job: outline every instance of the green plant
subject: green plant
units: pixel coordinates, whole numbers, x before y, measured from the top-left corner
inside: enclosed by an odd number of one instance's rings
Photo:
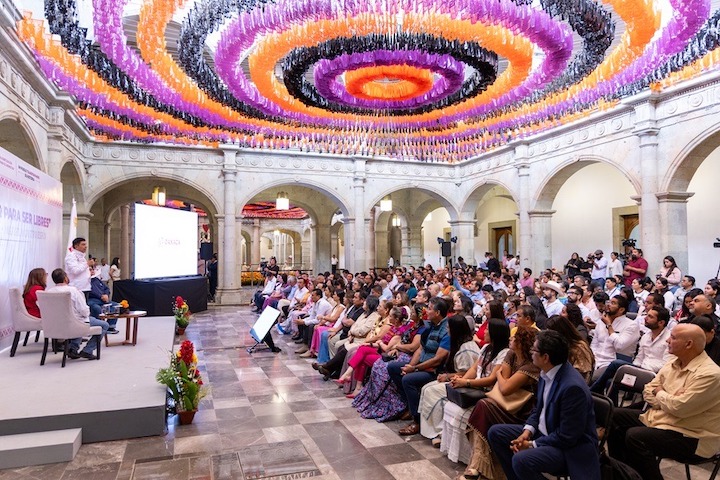
[[[207,394],[207,390],[204,386],[200,372],[197,366],[197,356],[194,352],[194,346],[191,341],[187,340],[181,344],[180,348],[175,354],[171,353],[170,358],[170,366],[159,370],[156,375],[156,380],[161,384],[165,385],[170,389],[178,411],[192,411],[197,410],[200,400]]]
[[[175,317],[176,325],[180,328],[186,328],[189,324],[191,319],[191,315],[189,307],[185,301],[181,296],[177,296],[173,305],[173,312]]]

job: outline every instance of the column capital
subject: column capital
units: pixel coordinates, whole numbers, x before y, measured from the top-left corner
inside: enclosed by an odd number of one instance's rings
[[[657,198],[659,203],[687,203],[688,199],[692,197],[696,193],[692,192],[686,192],[668,191],[666,192],[661,192],[654,194]]]
[[[236,178],[237,172],[234,168],[230,167],[229,169],[227,165],[225,166],[224,166],[222,170],[223,180],[225,182],[235,182]]]
[[[542,218],[543,217],[552,217],[553,214],[556,213],[556,210],[530,210],[527,212],[530,217]]]
[[[636,202],[636,205],[640,206],[642,203],[642,196],[640,195],[634,195],[630,197],[631,199],[632,200]]]
[[[452,226],[475,225],[476,224],[476,220],[451,220],[447,222]]]

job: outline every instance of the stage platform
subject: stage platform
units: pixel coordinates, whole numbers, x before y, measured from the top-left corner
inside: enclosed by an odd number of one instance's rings
[[[65,368],[61,368],[62,355],[49,352],[45,365],[40,367],[43,338],[36,344],[32,333],[27,346],[19,345],[15,357],[11,358],[9,348],[0,353],[0,367],[3,371],[4,397],[0,411],[0,435],[8,435],[82,428],[82,443],[88,443],[164,434],[165,418],[166,388],[155,381],[156,370],[169,365],[169,352],[174,347],[174,317],[143,317],[139,321],[137,346],[102,346],[100,361],[89,361],[84,359],[68,360]],[[124,338],[125,322],[117,322],[120,333],[111,337]]]

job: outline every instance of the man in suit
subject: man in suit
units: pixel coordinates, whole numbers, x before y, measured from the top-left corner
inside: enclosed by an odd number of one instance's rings
[[[488,434],[489,445],[497,456],[508,479],[513,480],[545,479],[544,473],[594,480],[600,480],[600,468],[598,452],[598,442],[592,396],[583,378],[568,362],[568,343],[561,334],[550,330],[539,332],[532,350],[533,363],[542,370],[538,388],[537,405],[524,426],[507,424],[493,425]]]

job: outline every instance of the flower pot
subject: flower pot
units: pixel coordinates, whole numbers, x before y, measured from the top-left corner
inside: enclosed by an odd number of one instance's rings
[[[176,334],[179,335],[184,335],[186,329],[187,328],[183,327],[176,326]]]
[[[192,424],[192,422],[197,411],[198,410],[195,410],[191,411],[184,411],[178,412],[179,421],[180,425],[187,425]]]

